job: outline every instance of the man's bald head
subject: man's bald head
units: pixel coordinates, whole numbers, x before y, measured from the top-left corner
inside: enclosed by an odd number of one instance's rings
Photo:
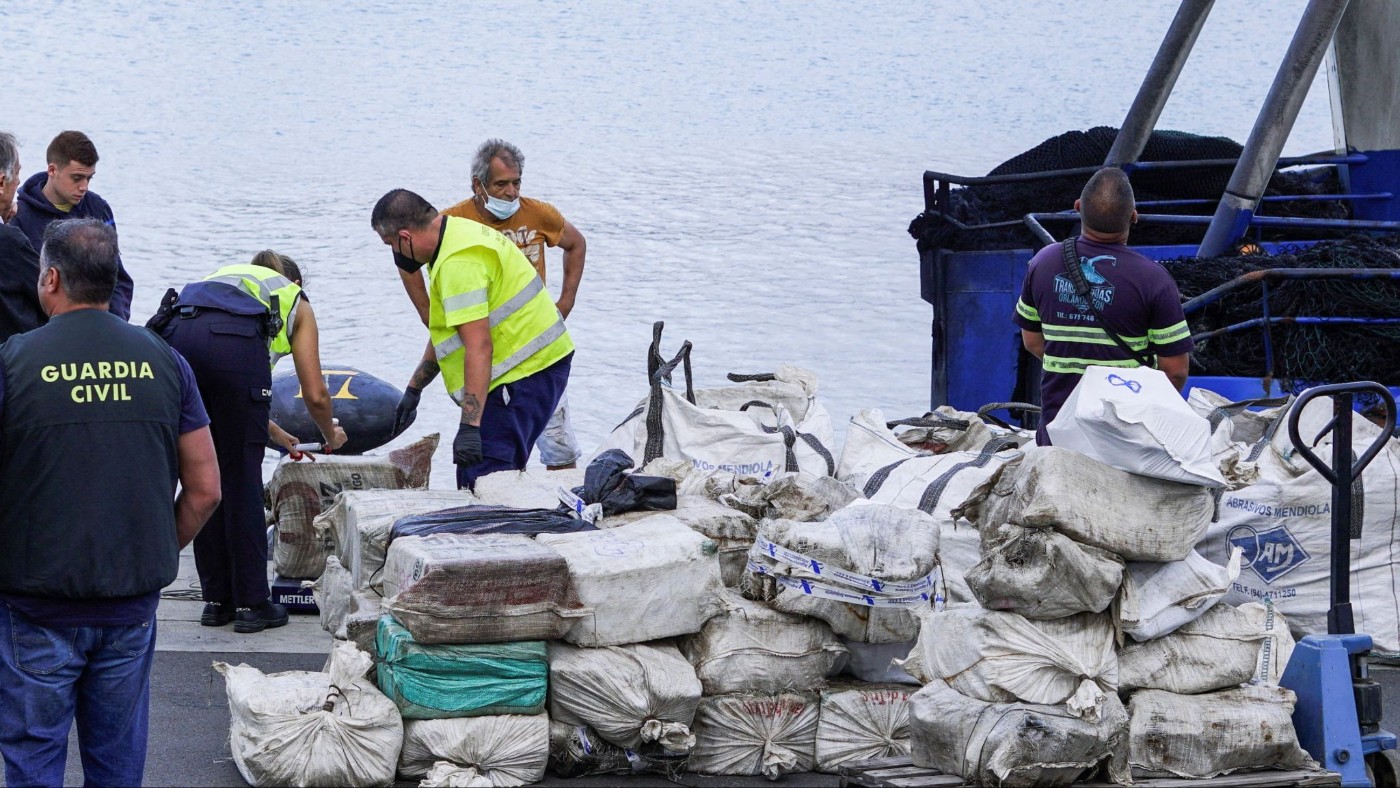
[[[1135,209],[1134,193],[1127,174],[1119,168],[1105,168],[1096,172],[1085,185],[1080,195],[1078,207],[1082,224],[1088,229],[1104,235],[1116,235],[1126,233],[1129,229]]]

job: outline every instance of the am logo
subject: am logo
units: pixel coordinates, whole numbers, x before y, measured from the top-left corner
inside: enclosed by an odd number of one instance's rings
[[[1244,564],[1269,585],[1310,559],[1310,555],[1285,526],[1281,525],[1261,532],[1250,526],[1242,525],[1231,529],[1228,535],[1229,544],[1242,548]]]

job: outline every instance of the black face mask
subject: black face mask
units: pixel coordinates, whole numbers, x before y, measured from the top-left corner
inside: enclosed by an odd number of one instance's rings
[[[407,256],[403,255],[395,248],[393,252],[393,263],[400,269],[409,274],[415,273],[422,267],[423,263],[418,262],[411,256]],[[413,253],[412,241],[410,237],[409,241],[410,255]]]

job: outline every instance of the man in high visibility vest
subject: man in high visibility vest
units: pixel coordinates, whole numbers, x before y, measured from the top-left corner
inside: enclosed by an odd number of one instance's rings
[[[386,193],[374,207],[370,223],[383,242],[392,248],[395,265],[409,274],[426,269],[429,299],[429,344],[407,387],[400,409],[405,425],[411,420],[423,388],[441,371],[448,393],[461,408],[459,427],[452,446],[459,487],[471,488],[479,476],[496,471],[525,469],[532,448],[544,430],[566,386],[574,347],[560,314],[530,262],[515,244],[497,231],[467,219],[441,216],[423,197],[401,188]]]

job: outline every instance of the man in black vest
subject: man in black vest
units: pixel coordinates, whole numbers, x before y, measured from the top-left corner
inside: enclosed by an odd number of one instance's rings
[[[151,331],[130,325],[107,311],[118,270],[116,233],[97,219],[54,221],[46,230],[39,263],[38,298],[49,323],[0,344],[0,618],[0,746],[8,785],[63,785],[69,727],[76,721],[86,785],[137,785],[142,783],[147,745],[149,678],[154,653],[155,613],[161,589],[176,578],[179,551],[194,538],[219,501],[219,476],[207,418],[189,365]]]

